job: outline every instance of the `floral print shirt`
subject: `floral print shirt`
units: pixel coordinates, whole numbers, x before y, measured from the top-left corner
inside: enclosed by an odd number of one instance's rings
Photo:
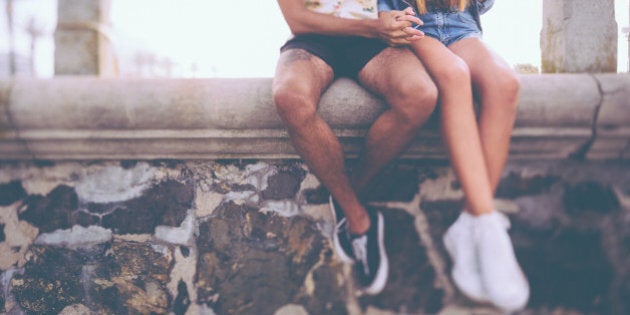
[[[377,5],[377,0],[305,0],[305,5],[307,9],[320,13],[327,14],[344,18],[357,19],[374,19],[378,18]]]

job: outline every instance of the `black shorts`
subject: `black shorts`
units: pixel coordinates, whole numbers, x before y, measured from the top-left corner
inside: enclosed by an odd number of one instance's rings
[[[356,79],[361,69],[373,58],[383,50],[388,47],[385,43],[378,39],[354,36],[332,36],[316,34],[304,34],[295,36],[289,40],[281,47],[280,51],[283,52],[290,49],[302,49],[320,58],[328,64],[333,70],[336,77],[350,77]]]

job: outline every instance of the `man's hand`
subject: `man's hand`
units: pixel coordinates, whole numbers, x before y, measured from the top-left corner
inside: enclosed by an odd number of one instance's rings
[[[387,43],[392,46],[406,45],[425,36],[424,33],[417,29],[412,27],[412,22],[422,26],[422,21],[414,15],[415,14],[411,8],[408,8],[403,11],[399,11],[379,12],[379,20],[378,37]]]

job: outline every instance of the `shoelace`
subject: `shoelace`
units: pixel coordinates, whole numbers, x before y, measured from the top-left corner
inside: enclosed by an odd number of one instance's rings
[[[367,237],[368,236],[364,235],[360,237],[353,239],[351,243],[353,248],[353,252],[356,260],[363,265],[363,270],[365,275],[369,275],[370,271],[367,259]]]
[[[346,223],[346,219],[345,217],[343,218],[338,222],[336,227],[338,231],[340,231],[345,223]]]

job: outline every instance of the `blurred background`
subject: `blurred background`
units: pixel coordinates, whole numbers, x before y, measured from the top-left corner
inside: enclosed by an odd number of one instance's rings
[[[279,48],[289,35],[289,31],[275,1],[247,0],[238,1],[238,5],[231,1],[201,0],[111,0],[110,24],[107,33],[114,48],[120,77],[164,77],[181,78],[204,77],[269,77],[273,75]],[[17,76],[50,77],[54,74],[54,36],[57,14],[57,0],[0,0],[0,72],[0,77]],[[540,31],[542,27],[542,0],[499,0],[491,11],[483,16],[485,41],[510,63],[523,72],[537,72],[540,67]],[[629,72],[628,50],[629,0],[615,0],[616,19],[619,29],[618,72]]]

